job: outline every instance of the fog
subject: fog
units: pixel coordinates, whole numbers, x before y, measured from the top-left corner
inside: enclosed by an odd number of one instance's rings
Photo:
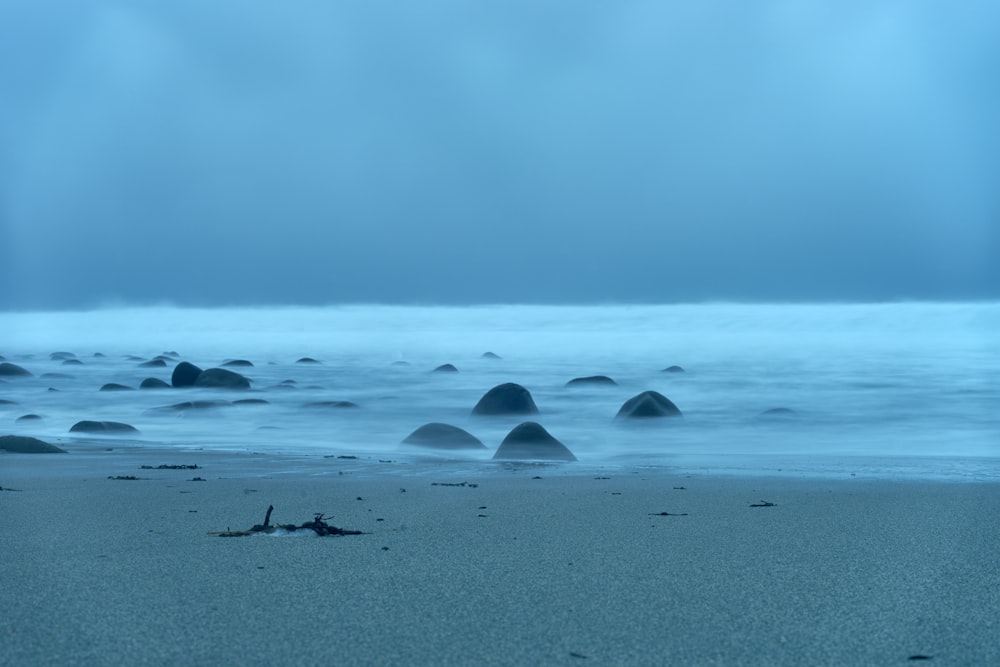
[[[710,2],[337,3],[37,1],[5,2],[0,12],[0,309],[83,308],[112,304],[245,305],[379,302],[432,304],[945,299],[1000,299],[1000,6],[991,2]]]

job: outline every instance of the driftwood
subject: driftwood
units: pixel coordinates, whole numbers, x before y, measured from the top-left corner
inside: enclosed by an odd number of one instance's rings
[[[255,525],[248,530],[238,531],[213,531],[208,533],[224,537],[232,537],[247,536],[261,533],[268,534],[274,533],[280,530],[291,532],[304,529],[313,531],[319,536],[336,536],[365,534],[363,532],[339,528],[328,524],[325,519],[323,513],[316,513],[312,521],[305,522],[299,525],[291,524],[283,524],[271,525],[270,522],[273,506],[269,505],[263,523]]]

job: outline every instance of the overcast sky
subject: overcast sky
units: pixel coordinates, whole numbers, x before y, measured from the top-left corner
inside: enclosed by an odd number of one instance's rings
[[[183,305],[318,303],[666,302],[707,300],[1000,299],[1000,4],[994,0],[714,1],[293,2],[7,0],[0,5],[0,308],[66,308],[167,302]]]

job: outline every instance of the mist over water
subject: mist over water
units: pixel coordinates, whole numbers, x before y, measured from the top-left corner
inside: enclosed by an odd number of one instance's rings
[[[4,378],[0,396],[17,404],[0,406],[0,432],[37,436],[66,447],[102,440],[94,435],[78,440],[67,432],[72,424],[83,419],[129,422],[142,432],[134,438],[108,437],[110,443],[282,454],[350,455],[396,460],[487,461],[504,436],[524,417],[471,417],[471,408],[489,388],[508,381],[528,387],[541,411],[535,419],[571,449],[584,465],[671,465],[745,469],[798,460],[819,467],[862,457],[890,463],[919,458],[918,471],[928,475],[962,457],[981,460],[970,474],[995,476],[1000,440],[1000,304],[901,303],[881,305],[486,306],[461,308],[374,306],[247,309],[144,308],[78,312],[0,313],[2,356],[34,373],[30,378]],[[135,387],[147,376],[169,381],[172,368],[142,368],[126,354],[148,359],[169,350],[205,369],[232,359],[248,359],[255,367],[235,369],[252,379],[252,392],[193,389],[98,392],[109,381]],[[401,439],[426,422],[446,422],[469,430],[490,448],[483,454],[443,454],[400,445]],[[623,401],[648,388],[668,396],[685,417],[626,424],[613,419]],[[207,411],[162,412],[155,409],[190,400],[233,400],[265,398],[265,405],[231,405]],[[618,386],[565,386],[573,377],[609,375]],[[319,401],[352,401],[357,409],[305,407]],[[73,352],[83,365],[64,365],[49,354],[60,351]],[[795,415],[766,419],[761,412],[788,407]],[[37,412],[43,420],[14,423],[18,415]],[[456,365],[458,373],[431,372],[445,362]],[[682,365],[685,373],[662,372],[670,365]],[[313,357],[321,364],[295,364],[302,357]],[[489,350],[502,358],[483,358]]]

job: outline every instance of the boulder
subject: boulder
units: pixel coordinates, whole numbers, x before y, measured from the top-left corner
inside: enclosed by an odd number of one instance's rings
[[[130,391],[134,389],[128,386],[116,383],[107,383],[100,387],[99,391]]]
[[[458,369],[453,364],[447,363],[434,368],[432,372],[458,372]]]
[[[32,374],[22,367],[12,363],[6,362],[2,362],[0,365],[0,376],[7,376],[11,377],[18,376],[31,376]]]
[[[574,378],[568,382],[566,386],[583,385],[605,385],[614,386],[618,384],[610,377],[602,375],[597,375],[595,376],[590,376]]]
[[[623,404],[616,416],[620,418],[650,418],[682,416],[681,412],[674,403],[660,393],[653,391],[645,391],[631,398]]]
[[[662,372],[673,373],[682,373],[686,371],[680,366],[673,365],[666,368],[664,368]]]
[[[418,428],[403,440],[403,444],[415,445],[434,449],[447,450],[476,449],[486,449],[485,445],[477,438],[463,429],[444,423],[428,423]]]
[[[171,388],[171,385],[164,381],[157,378],[145,378],[140,384],[140,389],[167,389]]]
[[[206,388],[213,388],[239,390],[246,390],[250,389],[250,381],[244,376],[240,374],[226,369],[218,368],[212,368],[203,371],[199,374],[194,384],[195,387]]]
[[[16,419],[15,422],[20,422],[35,421],[43,419],[39,414],[30,413],[21,416]]]
[[[78,359],[66,359],[61,362],[61,365],[74,366],[82,366],[83,362]]]
[[[312,408],[359,408],[357,404],[350,401],[341,401],[331,400],[329,401],[321,401],[306,403],[303,407]]]
[[[141,368],[155,368],[166,367],[167,365],[166,361],[162,359],[153,359],[148,361],[143,362],[138,365]]]
[[[544,460],[576,461],[577,459],[569,449],[550,434],[539,424],[535,422],[524,422],[516,427],[507,435],[494,455],[493,459],[535,460],[539,459]]]
[[[241,359],[232,359],[234,360],[229,360],[220,365],[224,367],[252,367],[255,365],[253,363],[247,360]]]
[[[66,451],[60,448],[35,438],[31,437],[10,435],[0,436],[0,450],[17,453],[66,453]]]
[[[299,359],[294,363],[301,364],[319,364],[320,362],[313,358],[308,357],[304,357]]]
[[[481,356],[482,358],[491,359],[500,359],[502,358],[498,355],[490,351],[486,351],[488,352],[484,352]]]
[[[506,383],[497,386],[488,391],[479,401],[473,409],[471,414],[478,415],[532,414],[538,414],[538,410],[529,391],[521,385],[514,383]]]
[[[202,369],[188,362],[180,362],[175,368],[172,374],[171,381],[172,386],[176,388],[189,387],[193,386],[201,373]]]
[[[73,359],[77,357],[74,353],[61,351],[62,352],[54,352],[49,355],[50,360],[62,360]]]
[[[133,433],[138,433],[138,429],[128,424],[110,421],[79,421],[68,430],[71,432],[94,433],[112,434]]]
[[[267,405],[271,403],[265,399],[255,398],[251,398],[249,399],[241,399],[233,401],[231,405]]]

